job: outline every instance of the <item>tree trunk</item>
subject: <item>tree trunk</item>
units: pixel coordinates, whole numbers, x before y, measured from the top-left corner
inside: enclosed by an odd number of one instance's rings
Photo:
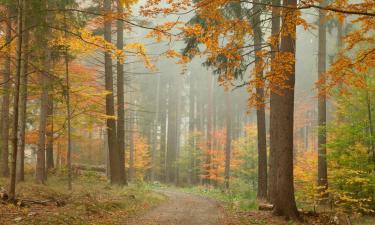
[[[280,53],[282,56],[287,55],[293,58],[288,71],[284,66],[283,69],[283,75],[289,78],[285,81],[286,87],[280,87],[281,95],[276,96],[273,110],[277,113],[274,115],[276,122],[274,129],[278,152],[277,158],[278,162],[277,169],[277,194],[275,204],[275,213],[279,215],[283,215],[289,218],[295,219],[299,218],[299,214],[297,210],[294,194],[293,169],[293,133],[294,111],[294,98],[295,76],[295,62],[296,26],[294,18],[296,10],[284,8],[282,20],[283,24],[291,24],[288,30],[288,35],[281,38]],[[283,2],[283,6],[295,8],[297,4],[296,0],[287,0]]]
[[[264,87],[260,86],[256,88],[256,92],[259,103],[259,105],[256,110],[257,116],[257,129],[258,161],[258,190],[257,195],[258,199],[267,199],[267,157],[266,134],[265,109],[263,105],[264,99]],[[262,43],[262,38],[261,21],[260,16],[262,11],[260,5],[254,5],[253,10],[253,19],[254,37],[255,59],[255,70],[257,79],[263,79],[263,59],[258,55],[261,53]]]
[[[157,145],[157,141],[158,133],[157,135],[158,126],[158,122],[160,107],[159,103],[160,95],[160,91],[161,79],[160,74],[157,78],[156,98],[155,101],[155,115],[153,121],[152,129],[153,133],[152,141],[151,158],[151,170],[150,179],[152,183],[156,178],[156,161]]]
[[[231,106],[232,108],[231,99],[231,93],[225,92],[226,108],[226,136],[225,155],[225,188],[228,189],[229,189],[230,181],[230,174],[231,154],[231,139],[232,141],[231,134],[231,127],[232,121],[231,123],[232,115],[232,111]]]
[[[277,152],[278,148],[277,139],[277,132],[274,132],[278,129],[277,124],[277,119],[276,115],[279,113],[275,109],[275,103],[276,105],[279,97],[275,91],[273,91],[275,84],[271,83],[270,100],[270,148],[269,161],[268,192],[268,198],[269,202],[274,203],[277,195],[277,165],[278,159]],[[280,22],[280,9],[276,7],[272,7],[272,28],[271,30],[272,36],[276,38],[276,44],[271,46],[271,70],[272,72],[276,71],[275,64],[275,58],[276,54],[279,50],[279,44]],[[280,0],[273,0],[272,4],[276,5],[280,5]]]
[[[127,185],[127,177],[125,171],[125,107],[124,84],[124,66],[123,59],[118,58],[117,63],[117,94],[118,102],[117,114],[118,118],[117,123],[117,142],[119,151],[120,161],[120,175],[121,175],[125,185]],[[117,49],[122,51],[124,44],[124,22],[121,20],[117,20]],[[122,4],[120,0],[117,0],[117,10],[121,17],[122,13],[123,15],[124,10]]]
[[[16,73],[15,77],[14,96],[13,113],[14,117],[12,131],[12,150],[11,164],[10,177],[9,198],[10,202],[15,200],[16,175],[16,165],[18,146],[18,131],[19,101],[20,79],[21,70],[22,54],[22,41],[23,35],[21,35],[23,28],[23,21],[24,23],[23,14],[23,9],[25,6],[25,2],[22,0],[18,0],[18,10],[17,17],[18,23],[17,31],[18,37],[17,42]]]
[[[167,143],[166,166],[166,182],[175,182],[176,163],[177,141],[177,114],[176,109],[177,101],[176,78],[172,77],[169,81],[168,104],[168,120]]]
[[[207,153],[205,161],[206,167],[205,169],[206,171],[204,182],[206,185],[210,184],[210,180],[211,162],[211,152],[213,140],[212,134],[213,135],[212,129],[213,123],[212,125],[213,115],[213,86],[214,84],[213,79],[214,79],[212,74],[208,73],[208,77],[209,81],[208,86],[208,95],[207,104],[208,102],[207,109],[207,128],[206,132],[207,140],[206,145],[207,149]]]
[[[167,127],[167,94],[168,88],[166,85],[161,89],[160,90],[160,95],[159,102],[161,111],[160,114],[161,133],[160,136],[160,180],[165,182],[166,180],[166,147]],[[162,81],[161,83],[166,84],[165,80],[164,78],[163,80],[161,76]]]
[[[46,179],[45,166],[46,158],[45,160],[46,144],[46,130],[47,120],[48,104],[49,82],[48,83],[49,77],[49,71],[50,67],[49,63],[51,58],[51,53],[49,48],[45,48],[44,57],[44,71],[40,74],[42,93],[41,92],[40,111],[40,119],[39,123],[38,142],[37,159],[36,172],[36,181],[39,183],[44,183]]]
[[[9,141],[9,112],[10,102],[11,82],[10,77],[11,79],[11,48],[9,44],[6,48],[7,53],[5,57],[3,75],[3,92],[2,109],[1,126],[2,130],[1,131],[2,139],[1,146],[2,144],[1,159],[0,163],[1,165],[1,176],[5,177],[9,176]],[[6,32],[5,37],[6,43],[10,43],[11,39],[12,24],[11,19],[11,13],[9,8],[8,10],[8,18],[6,22]]]
[[[195,129],[195,81],[193,75],[194,74],[190,74],[189,79],[189,128],[189,144],[190,148],[189,151],[189,155],[190,167],[188,173],[188,184],[192,184],[196,182],[195,181],[193,171],[195,168],[194,164],[195,140],[195,133],[194,135]]]
[[[105,88],[108,93],[110,93],[106,95],[106,115],[109,117],[106,119],[108,144],[109,151],[110,173],[111,184],[123,184],[124,182],[123,176],[121,173],[121,162],[117,145],[116,122],[114,118],[115,114],[113,79],[112,64],[112,59],[111,54],[107,51],[105,51],[105,57],[104,55],[105,65]],[[111,21],[107,18],[103,18],[105,19],[104,26],[104,38],[106,42],[111,43],[112,39],[112,28]],[[105,14],[111,14],[111,0],[104,0],[104,10]]]
[[[53,96],[53,82],[51,78],[48,79],[48,80],[50,91],[48,96],[47,105],[47,115],[46,136],[46,175],[48,171],[49,170],[53,168],[54,168],[53,141],[53,133],[54,135],[53,127],[54,123],[53,118],[54,107]]]
[[[326,148],[326,98],[325,94],[321,93],[325,83],[324,73],[326,72],[326,32],[325,11],[319,9],[319,19],[318,52],[318,79],[322,82],[318,89],[319,94],[318,99],[318,124],[319,128],[318,137],[318,185],[321,189],[319,190],[323,192],[328,188],[327,173]],[[323,6],[326,4],[322,1],[319,6]]]
[[[23,60],[21,66],[20,90],[19,121],[19,148],[17,156],[17,171],[16,178],[17,182],[24,181],[24,167],[25,145],[25,133],[26,129],[27,109],[27,100],[28,92],[27,94],[28,76],[28,56],[30,52],[28,48],[29,44],[29,32],[24,30],[22,40],[23,38],[23,44],[22,48],[24,52]],[[26,18],[24,24],[27,30],[27,24]],[[27,13],[25,13],[25,17],[27,17]]]

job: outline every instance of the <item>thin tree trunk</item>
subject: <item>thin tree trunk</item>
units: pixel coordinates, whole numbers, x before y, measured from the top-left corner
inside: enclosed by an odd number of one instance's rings
[[[257,195],[258,199],[267,199],[267,157],[266,134],[265,109],[263,105],[264,99],[264,87],[256,87],[256,92],[260,106],[258,106],[256,110],[257,116],[257,124],[258,164],[258,190]],[[258,4],[253,7],[253,17],[254,37],[255,59],[255,68],[257,79],[263,79],[263,59],[259,55],[261,52],[262,38],[261,21],[260,17],[262,10]]]
[[[206,129],[207,141],[206,145],[207,147],[207,153],[205,161],[206,167],[205,169],[206,171],[204,183],[208,185],[209,184],[211,183],[210,180],[211,165],[211,152],[213,141],[213,136],[212,138],[213,133],[212,129],[213,123],[212,125],[213,115],[213,86],[214,84],[213,79],[213,75],[209,73],[208,74],[209,78],[208,76],[209,81],[208,86],[208,95],[207,104],[208,102],[207,109],[207,131]]]
[[[10,177],[9,198],[10,202],[15,200],[16,174],[16,165],[18,146],[18,131],[19,101],[20,79],[21,72],[22,52],[22,41],[23,35],[21,35],[23,28],[23,9],[25,6],[25,2],[22,0],[18,0],[18,11],[17,15],[18,25],[17,32],[18,36],[17,43],[17,55],[15,83],[14,90],[15,88],[14,95],[13,113],[14,117],[12,131],[12,150],[11,164]]]
[[[321,93],[324,87],[325,83],[324,73],[326,72],[326,32],[325,15],[325,11],[321,10],[319,12],[319,20],[318,51],[318,78],[321,82],[318,88],[319,93],[318,102],[318,124],[319,128],[318,137],[318,186],[320,187],[320,191],[324,192],[328,188],[327,173],[326,148],[326,98],[325,94]],[[322,1],[319,5],[323,6],[326,4]]]
[[[134,138],[135,120],[135,115],[134,111],[131,111],[134,109],[130,109],[129,116],[129,157],[129,180],[131,180],[135,178],[135,153]],[[133,101],[134,95],[132,95],[131,101]]]
[[[189,79],[189,143],[190,148],[189,151],[189,155],[190,167],[188,173],[188,184],[191,184],[190,185],[194,183],[194,176],[193,171],[195,167],[194,164],[195,141],[195,133],[194,135],[195,127],[195,81],[193,75],[194,74],[190,74]]]
[[[164,87],[160,89],[160,95],[159,102],[161,111],[160,114],[161,133],[160,136],[160,180],[164,181],[165,183],[166,179],[166,147],[167,127],[167,97],[167,93],[168,89],[166,85]],[[160,79],[163,81],[160,83],[166,84],[165,79],[162,79],[162,77]]]
[[[54,168],[54,164],[53,145],[53,127],[54,123],[53,119],[54,109],[53,94],[52,92],[53,88],[52,79],[49,79],[49,87],[51,90],[48,97],[47,104],[47,116],[46,135],[46,175],[48,171],[49,170],[53,168]]]
[[[114,92],[113,83],[112,60],[110,53],[107,51],[105,51],[105,57],[104,55],[105,65],[105,88],[108,93],[110,93],[106,95],[106,113],[108,117],[106,120],[107,127],[109,155],[110,169],[110,174],[111,184],[123,184],[124,180],[121,171],[121,162],[117,145],[116,122],[114,118],[115,117]],[[111,21],[105,18],[104,27],[104,38],[106,42],[111,43],[112,39],[112,34],[111,36],[112,28]],[[106,14],[111,13],[111,0],[104,0],[104,10]]]
[[[8,177],[9,175],[9,122],[9,115],[11,84],[11,48],[9,44],[6,48],[7,53],[5,57],[3,73],[3,94],[2,107],[1,126],[2,130],[1,131],[2,139],[1,143],[2,147],[0,165],[1,163],[1,171],[0,175],[4,177]],[[6,22],[6,30],[5,39],[6,43],[10,43],[12,37],[11,36],[12,26],[11,28],[12,23],[10,18],[11,14],[10,9],[8,9],[8,18]]]
[[[22,48],[24,52],[23,60],[21,66],[20,90],[19,121],[19,147],[17,157],[17,171],[16,178],[17,182],[24,181],[24,167],[25,145],[25,133],[26,129],[27,109],[27,100],[28,92],[27,94],[28,77],[27,72],[28,74],[28,58],[29,52],[28,48],[29,44],[29,32],[24,30],[23,34],[23,44]],[[27,23],[26,18],[24,23],[27,30]],[[25,18],[27,17],[27,13],[25,13]],[[26,12],[27,9],[23,10]]]
[[[294,17],[294,10],[290,9],[283,9],[283,15],[282,20],[283,24],[289,24],[288,29],[288,35],[281,37],[280,52],[283,56],[285,54],[292,57],[289,70],[287,70],[283,66],[283,75],[289,78],[285,81],[286,87],[281,87],[280,90],[282,95],[275,97],[276,102],[273,109],[276,113],[275,118],[277,125],[274,129],[278,152],[277,158],[278,162],[277,169],[277,193],[274,210],[276,214],[285,216],[289,218],[295,219],[299,218],[299,214],[297,210],[294,194],[293,155],[293,133],[294,111],[294,98],[295,76],[295,61],[296,27]],[[287,0],[283,2],[283,6],[288,7],[297,7],[297,0]]]
[[[157,133],[158,127],[158,123],[160,107],[159,103],[160,95],[161,77],[159,76],[158,75],[157,82],[155,108],[155,116],[153,122],[152,131],[153,131],[151,157],[151,174],[150,178],[152,183],[155,179],[156,177],[156,165],[157,138],[158,134]]]
[[[230,175],[231,155],[231,142],[232,138],[231,135],[232,131],[231,128],[232,120],[231,122],[232,116],[232,111],[231,106],[232,108],[231,99],[231,93],[225,92],[226,114],[226,136],[225,155],[225,188],[229,190],[230,180]]]
[[[38,143],[37,158],[36,173],[36,180],[40,183],[44,183],[46,179],[45,166],[46,158],[45,160],[46,144],[46,129],[47,119],[48,103],[49,81],[48,83],[49,77],[49,69],[50,65],[49,65],[51,54],[50,49],[46,48],[44,54],[44,71],[40,74],[42,93],[41,92],[40,111],[40,119],[39,124]]]
[[[177,101],[177,97],[176,78],[172,77],[169,81],[168,104],[168,128],[167,137],[166,172],[166,182],[174,182],[176,174],[176,163],[177,141],[177,106],[176,108]]]
[[[278,156],[277,152],[278,148],[277,140],[277,132],[275,132],[278,128],[277,121],[277,117],[275,116],[279,113],[275,109],[279,97],[277,93],[273,90],[277,84],[271,83],[270,100],[270,144],[269,165],[268,188],[268,199],[271,203],[275,203],[276,198],[277,194],[277,168]],[[279,44],[280,22],[280,9],[276,7],[272,7],[272,27],[271,32],[273,37],[276,38],[276,43],[271,46],[271,70],[272,72],[276,71],[275,66],[275,58],[276,54],[279,50]],[[280,5],[280,0],[273,0],[272,4],[276,5]]]
[[[118,118],[117,123],[117,137],[118,141],[117,142],[119,151],[120,161],[120,175],[121,175],[125,185],[127,185],[127,178],[125,170],[125,107],[124,84],[124,68],[123,59],[117,59],[117,93],[118,103],[117,114]],[[117,49],[122,51],[124,44],[124,22],[121,20],[117,20]],[[120,0],[117,0],[117,10],[120,15],[123,14],[124,10],[122,4]]]

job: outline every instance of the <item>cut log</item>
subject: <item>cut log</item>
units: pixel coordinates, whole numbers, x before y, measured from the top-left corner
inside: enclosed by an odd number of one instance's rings
[[[8,195],[6,191],[3,187],[0,187],[0,200],[6,201],[7,199],[8,201]]]
[[[272,204],[263,203],[259,203],[259,205],[258,209],[262,211],[272,211],[274,207]]]

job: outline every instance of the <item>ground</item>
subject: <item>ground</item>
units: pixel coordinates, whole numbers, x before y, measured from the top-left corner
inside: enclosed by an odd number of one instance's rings
[[[8,204],[0,201],[0,225],[14,225],[18,224],[29,225],[57,225],[61,224],[74,225],[205,225],[297,225],[301,224],[308,225],[343,225],[335,223],[325,214],[302,216],[306,223],[300,223],[288,221],[281,217],[274,217],[270,211],[257,211],[252,200],[245,205],[238,202],[238,196],[228,197],[228,193],[205,188],[193,193],[184,190],[171,187],[152,187],[145,183],[133,183],[127,187],[110,186],[103,177],[89,174],[75,179],[72,192],[66,189],[66,180],[58,176],[50,176],[47,184],[43,185],[35,184],[30,177],[28,182],[18,184],[18,205]],[[356,220],[352,219],[352,225],[370,225],[375,224],[375,219],[371,217],[362,217]],[[0,179],[0,187],[6,186],[7,180]],[[237,206],[247,206],[245,209]]]
[[[223,206],[216,201],[215,200],[187,193],[167,189],[158,191],[168,197],[168,201],[138,218],[134,218],[125,224],[134,225],[215,225],[222,224],[224,220]]]

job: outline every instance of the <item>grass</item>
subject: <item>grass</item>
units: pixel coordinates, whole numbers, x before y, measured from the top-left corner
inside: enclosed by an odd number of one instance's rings
[[[28,177],[27,182],[21,183],[17,186],[18,199],[24,199],[42,201],[52,199],[65,203],[63,206],[57,206],[53,201],[45,205],[32,204],[27,207],[20,207],[9,204],[0,205],[0,224],[4,225],[13,224],[21,224],[28,225],[36,224],[40,225],[69,224],[81,225],[92,224],[123,224],[128,218],[157,205],[164,201],[165,197],[160,194],[151,191],[149,187],[141,182],[131,184],[127,187],[113,186],[109,185],[104,176],[93,173],[90,173],[74,178],[72,191],[68,191],[65,176],[57,175],[49,176],[45,185],[36,184],[32,177]],[[8,180],[0,179],[0,187],[6,186]]]

